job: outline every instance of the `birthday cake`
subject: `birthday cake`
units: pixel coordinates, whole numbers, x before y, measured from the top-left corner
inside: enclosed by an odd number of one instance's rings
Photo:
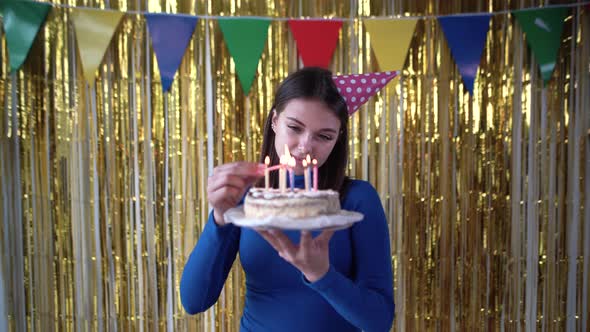
[[[296,189],[288,191],[277,189],[251,188],[245,198],[244,205],[244,211],[246,218],[259,219],[271,216],[277,216],[293,218],[308,218],[323,215],[337,214],[341,210],[338,192],[331,190],[310,190]]]

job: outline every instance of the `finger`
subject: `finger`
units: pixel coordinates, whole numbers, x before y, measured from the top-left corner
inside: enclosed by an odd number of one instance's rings
[[[208,195],[227,199],[231,199],[236,204],[241,200],[248,187],[244,186],[239,186],[225,185],[218,188],[212,189],[214,188],[208,188]]]
[[[234,186],[244,191],[248,187],[257,181],[261,176],[259,175],[252,176],[248,175],[235,174],[230,172],[219,172],[208,178],[208,187],[215,190],[224,185],[229,185]]]
[[[240,189],[235,187],[227,186],[225,186],[215,190],[208,190],[208,196],[210,201],[218,201],[236,197],[240,195]]]
[[[223,205],[225,204],[231,207],[235,206],[241,198],[240,191],[232,187],[225,187],[209,194],[208,199],[209,201],[214,207]]]
[[[296,247],[292,242],[282,231],[276,230],[270,230],[270,232],[275,238],[280,246],[282,252],[286,253],[289,257],[294,257],[297,251]]]
[[[240,168],[246,168],[251,167],[254,165],[258,165],[258,163],[255,163],[243,161],[238,161],[236,162],[232,162],[226,163],[219,165],[214,168],[214,172],[220,171],[224,171],[229,169]]]
[[[262,176],[256,176],[252,177],[248,176],[243,178],[245,182],[246,186],[246,188],[248,188],[254,185]]]
[[[279,244],[275,238],[266,230],[257,230],[257,231],[278,253],[281,249],[281,248]]]
[[[240,190],[246,187],[247,183],[243,177],[233,175],[229,173],[222,174],[217,174],[209,178],[208,183],[208,191],[215,191],[225,186],[229,186],[234,187]]]
[[[302,250],[302,254],[305,256],[307,255],[311,248],[312,240],[311,232],[303,230],[305,231],[301,231],[300,240],[300,249]]]
[[[287,248],[286,250],[284,246],[270,231],[265,231],[261,234],[266,241],[270,243],[270,244],[277,252],[278,256],[282,258],[286,261],[292,263],[293,261],[293,255]]]
[[[226,199],[221,203],[225,206],[225,210],[232,209],[230,208],[236,207],[239,201],[240,200],[238,200],[234,198],[230,198]]]
[[[235,204],[232,204],[231,202],[224,200],[223,201],[219,201],[214,205],[212,204],[213,209],[216,210],[219,215],[223,216],[227,210],[231,209],[231,208],[235,207]]]
[[[258,177],[264,175],[264,170],[265,166],[264,164],[248,162],[237,162],[233,163],[224,164],[219,166],[214,169],[214,174],[219,173],[224,173],[228,172],[235,175],[248,176],[253,176]]]
[[[316,237],[315,239],[317,242],[319,244],[323,246],[328,244],[335,231],[333,230],[323,230],[321,234]]]

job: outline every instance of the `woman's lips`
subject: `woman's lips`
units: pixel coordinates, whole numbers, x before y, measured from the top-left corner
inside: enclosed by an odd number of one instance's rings
[[[296,161],[297,166],[298,165],[302,165],[303,164],[303,160],[305,160],[305,158],[295,157],[294,157]]]

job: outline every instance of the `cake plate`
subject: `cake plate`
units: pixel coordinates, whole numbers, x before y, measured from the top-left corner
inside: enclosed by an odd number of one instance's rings
[[[226,222],[232,223],[238,226],[259,229],[267,229],[269,228],[287,230],[307,230],[311,231],[328,229],[337,230],[345,229],[352,226],[355,223],[363,220],[364,215],[358,212],[345,210],[340,210],[338,214],[324,215],[308,218],[295,218],[276,216],[271,216],[261,219],[254,219],[246,218],[244,212],[243,205],[227,210],[224,216]]]

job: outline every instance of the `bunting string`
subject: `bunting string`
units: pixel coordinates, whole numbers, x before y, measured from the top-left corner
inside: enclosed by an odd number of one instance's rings
[[[212,20],[238,18],[244,18],[269,20],[278,21],[287,21],[295,19],[317,19],[339,21],[353,21],[357,19],[372,19],[379,20],[402,19],[436,19],[441,17],[454,16],[460,17],[463,16],[474,16],[483,14],[500,15],[512,13],[515,10],[500,10],[498,11],[486,11],[437,15],[390,15],[368,16],[354,16],[352,12],[350,16],[346,17],[325,16],[323,17],[309,17],[300,15],[291,17],[265,16],[255,15],[242,15],[238,16],[190,14],[180,13],[175,13],[172,15],[183,17],[195,17],[199,19]],[[538,7],[519,8],[518,11],[525,11],[542,9],[561,8],[572,8],[590,5],[590,1],[560,4],[551,4]],[[99,8],[87,6],[82,6],[58,3],[52,3],[28,0],[20,0],[26,2],[31,2],[43,4],[49,4],[54,7],[68,9],[94,9],[104,11],[111,11],[120,12],[119,10],[108,8]],[[151,14],[155,12],[131,10],[127,10],[123,13],[137,15]]]

